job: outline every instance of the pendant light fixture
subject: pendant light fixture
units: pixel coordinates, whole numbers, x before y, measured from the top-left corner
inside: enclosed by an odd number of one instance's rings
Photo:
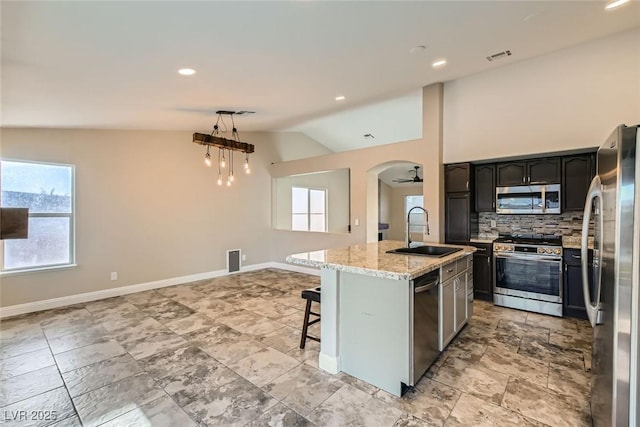
[[[246,174],[250,174],[249,158],[249,154],[254,152],[254,145],[246,143],[240,141],[239,135],[234,120],[234,115],[239,114],[253,113],[248,111],[233,112],[233,111],[220,110],[216,112],[218,116],[216,123],[211,134],[193,133],[193,142],[207,147],[205,158],[205,164],[210,167],[212,164],[210,151],[211,147],[218,147],[218,177],[217,182],[218,186],[222,186],[223,181],[222,170],[227,169],[226,184],[229,187],[235,179],[234,172],[233,155],[236,150],[245,154],[244,170]],[[226,132],[227,128],[224,122],[223,116],[229,116],[232,124],[232,135],[233,139],[227,139],[219,136],[221,125],[223,129],[222,132]],[[227,156],[224,155],[227,150]]]

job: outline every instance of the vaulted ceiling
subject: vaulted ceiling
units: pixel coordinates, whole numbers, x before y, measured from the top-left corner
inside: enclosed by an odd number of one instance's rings
[[[612,11],[605,11],[603,1],[434,1],[412,2],[384,1],[195,2],[184,1],[124,2],[2,1],[1,6],[2,126],[143,129],[209,131],[218,109],[256,111],[237,120],[239,130],[301,130],[336,151],[420,137],[420,88],[431,83],[455,79],[640,26],[640,4],[636,1]],[[509,49],[513,54],[503,60],[488,62],[486,56]],[[176,74],[183,66],[195,69],[197,74],[187,77]],[[448,61],[445,67],[433,69],[431,63],[443,57]],[[365,140],[364,133],[375,135]]]

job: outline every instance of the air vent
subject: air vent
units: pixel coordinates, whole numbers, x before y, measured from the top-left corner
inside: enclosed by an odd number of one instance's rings
[[[363,135],[365,139],[370,139],[368,140],[375,139],[374,135],[370,134],[372,133],[368,133]]]
[[[486,57],[486,59],[490,62],[505,58],[512,55],[510,54],[512,54],[510,50],[506,50]]]
[[[229,273],[236,272],[240,271],[240,267],[241,253],[240,249],[234,250],[227,250],[227,269]]]

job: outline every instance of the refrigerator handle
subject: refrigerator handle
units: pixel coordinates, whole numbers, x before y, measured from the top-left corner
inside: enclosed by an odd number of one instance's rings
[[[595,176],[590,185],[587,196],[584,210],[581,241],[581,264],[583,287],[583,292],[588,319],[593,327],[596,326],[600,302],[601,277],[599,273],[595,279],[596,280],[595,287],[595,306],[592,301],[589,284],[588,265],[588,238],[590,221],[592,216],[592,207],[594,199],[599,198],[602,206],[602,194],[600,176]],[[602,212],[598,212],[598,219],[602,222]],[[601,243],[601,236],[596,236],[595,241]],[[602,232],[602,226],[596,227],[597,232]],[[595,251],[600,257],[600,250]]]

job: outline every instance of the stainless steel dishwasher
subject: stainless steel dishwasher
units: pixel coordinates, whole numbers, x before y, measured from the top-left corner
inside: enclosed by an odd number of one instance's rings
[[[414,295],[413,338],[413,385],[415,385],[423,374],[428,370],[431,365],[439,355],[439,327],[438,323],[439,319],[439,284],[440,280],[439,269],[416,278],[413,282]]]

